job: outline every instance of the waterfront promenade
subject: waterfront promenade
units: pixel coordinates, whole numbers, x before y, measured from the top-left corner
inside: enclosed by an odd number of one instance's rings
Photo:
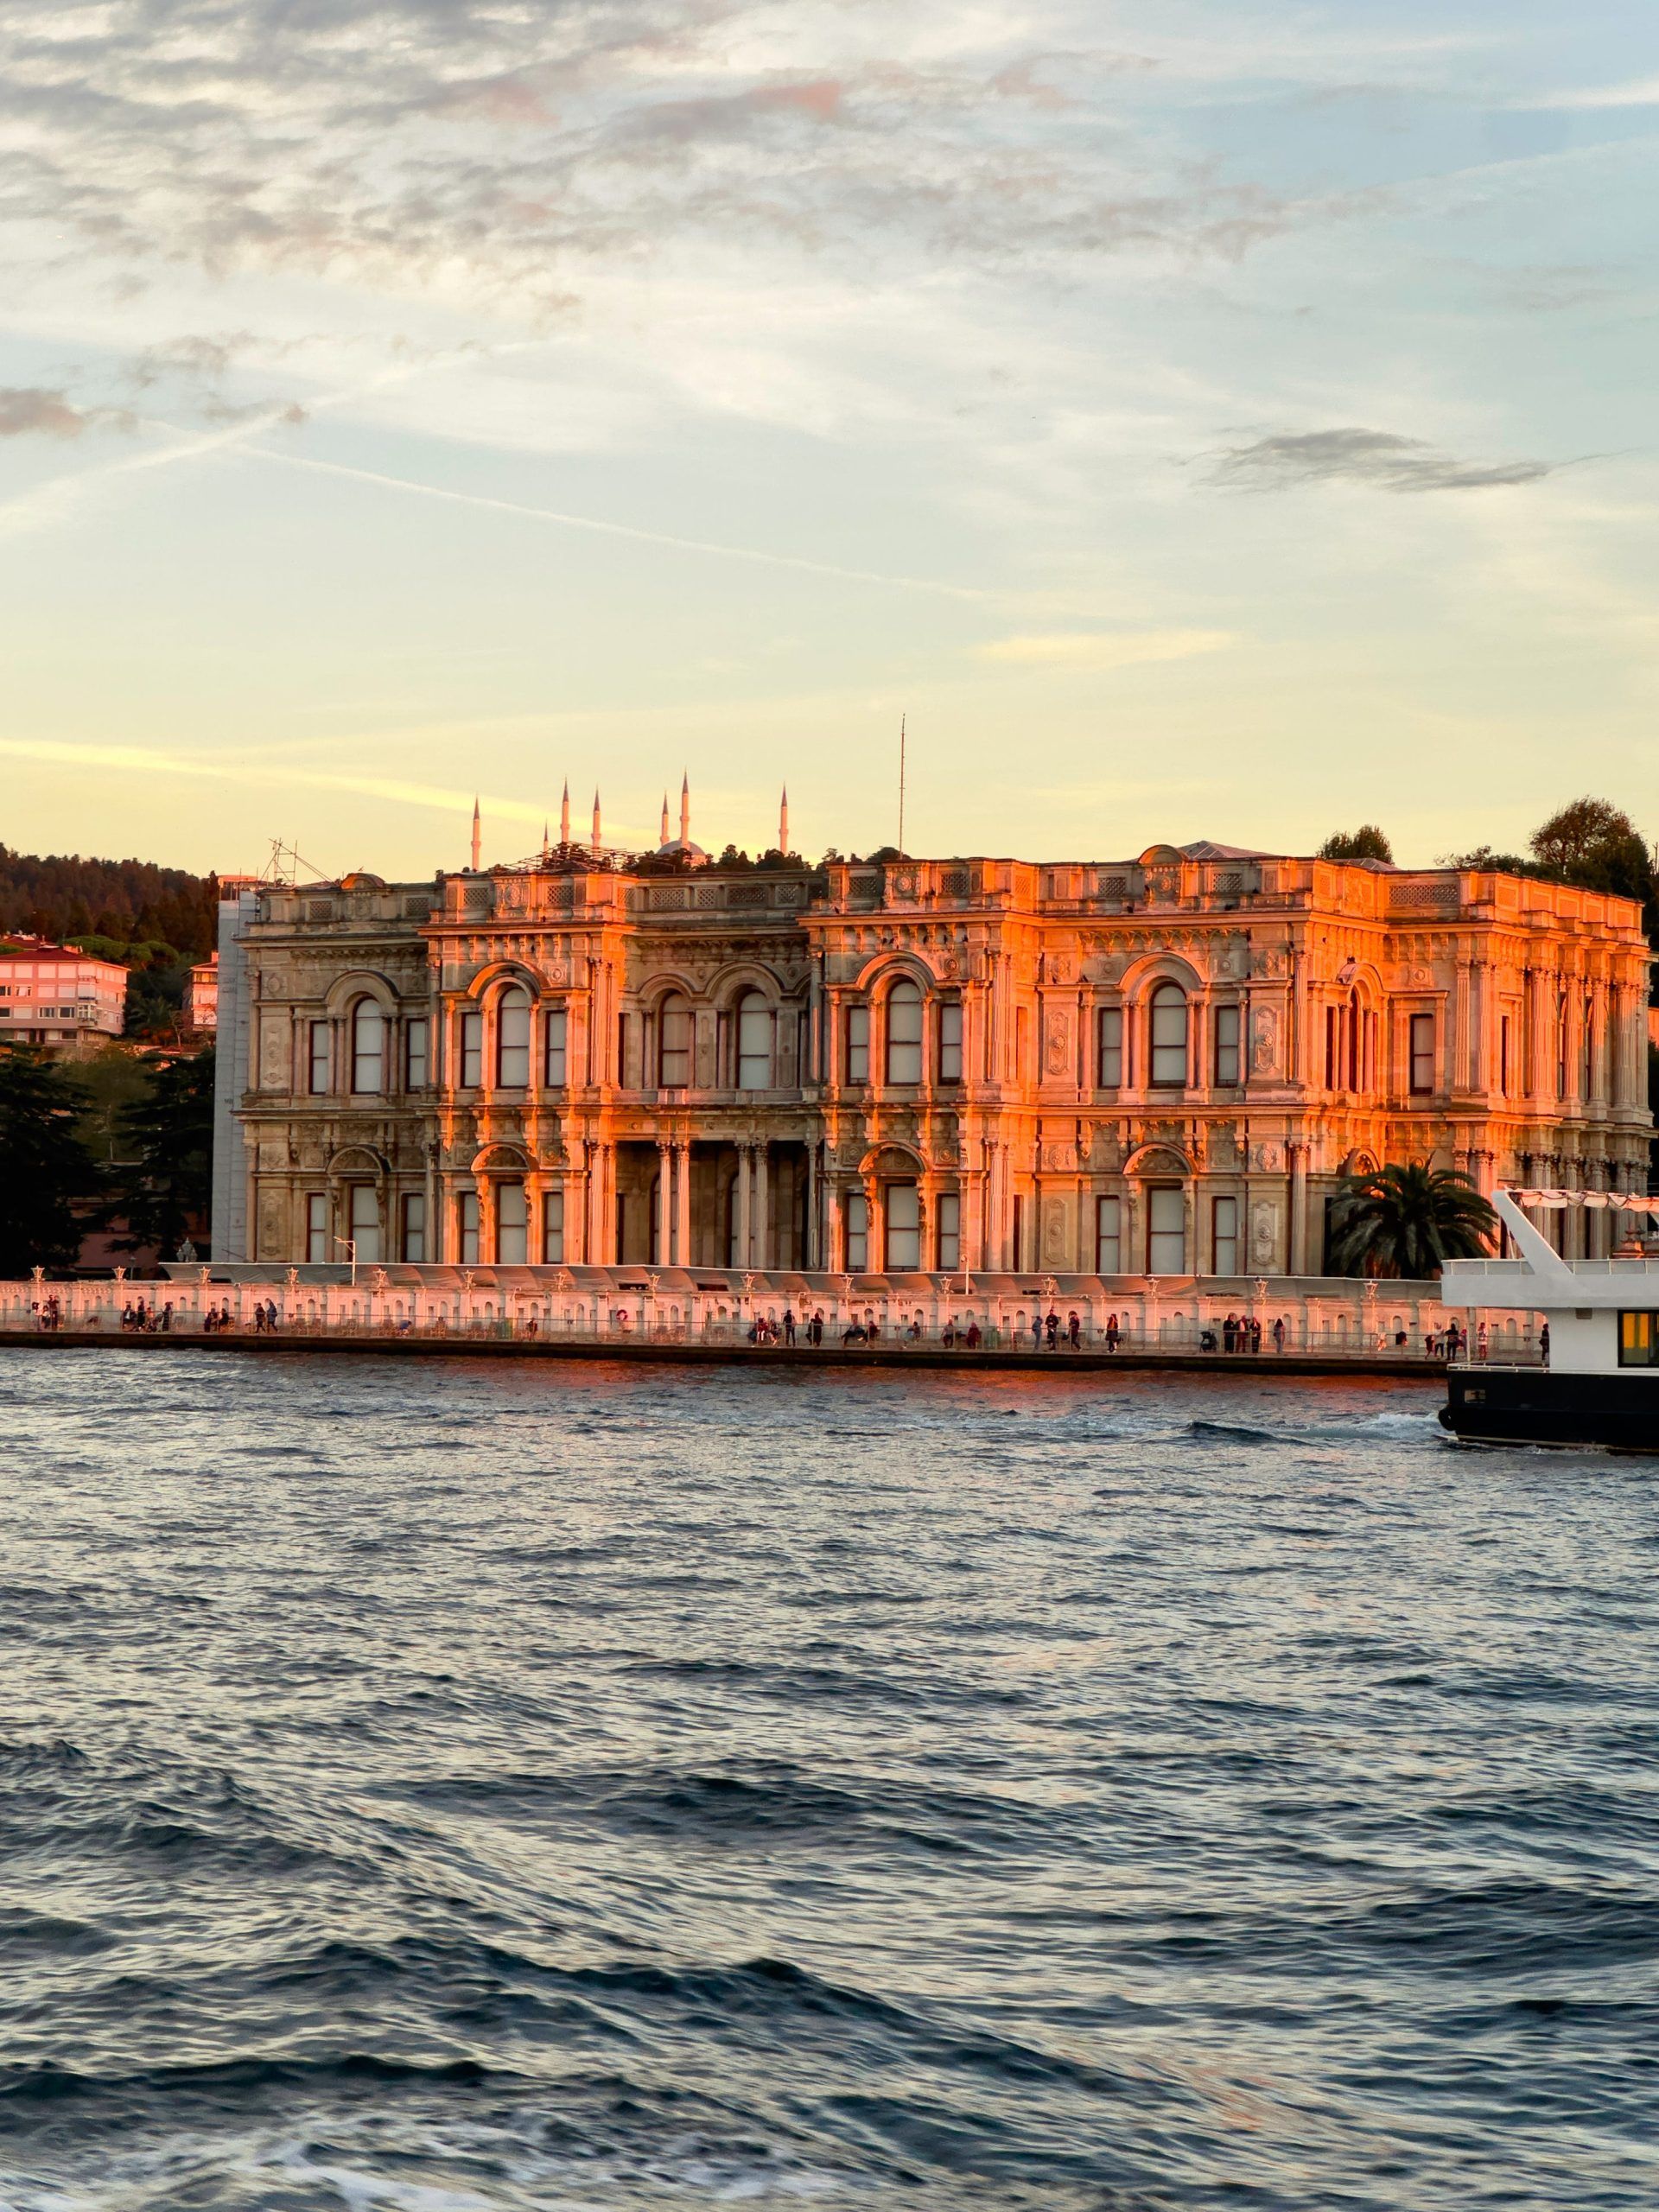
[[[165,1280],[0,1283],[0,1342],[249,1350],[385,1351],[413,1357],[474,1356],[904,1368],[1241,1369],[1286,1375],[1440,1372],[1455,1327],[1471,1352],[1515,1365],[1539,1358],[1534,1316],[1447,1307],[1434,1286],[1324,1281],[1236,1283],[1090,1278],[909,1278],[668,1274],[622,1268],[462,1270],[402,1268],[289,1269],[175,1265]]]

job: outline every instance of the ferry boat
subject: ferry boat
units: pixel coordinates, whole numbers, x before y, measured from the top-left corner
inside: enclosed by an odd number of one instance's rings
[[[1659,1454],[1659,1260],[1639,1256],[1565,1261],[1522,1210],[1522,1204],[1550,1209],[1575,1204],[1647,1214],[1659,1209],[1659,1200],[1601,1193],[1498,1190],[1491,1201],[1520,1257],[1447,1261],[1442,1270],[1442,1296],[1451,1306],[1531,1309],[1548,1324],[1546,1363],[1520,1367],[1463,1358],[1448,1370],[1448,1401],[1439,1420],[1460,1442],[1607,1448]]]

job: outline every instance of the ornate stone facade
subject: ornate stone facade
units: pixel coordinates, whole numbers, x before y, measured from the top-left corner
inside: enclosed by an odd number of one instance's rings
[[[1408,872],[1197,845],[1116,863],[1037,864],[983,858],[721,868],[683,850],[632,862],[563,847],[538,864],[392,887],[367,877],[245,894],[219,968],[228,1098],[214,1256],[292,1262],[358,1257],[468,1265],[619,1262],[719,1268],[1256,1275],[1319,1272],[1326,1196],[1353,1166],[1428,1157],[1494,1182],[1640,1190],[1647,1177],[1647,950],[1632,903],[1483,871]]]

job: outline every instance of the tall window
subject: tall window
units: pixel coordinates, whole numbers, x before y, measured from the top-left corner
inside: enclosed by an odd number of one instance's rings
[[[1116,1090],[1122,1085],[1124,1079],[1124,1015],[1122,1008],[1108,1007],[1101,1010],[1098,1026],[1098,1086],[1103,1090]]]
[[[1556,1021],[1557,1063],[1556,1069],[1556,1093],[1558,1099],[1565,1099],[1567,1095],[1568,1039],[1567,1001],[1566,992],[1561,992],[1558,1002]]]
[[[308,1263],[322,1263],[331,1258],[329,1223],[330,1202],[327,1193],[315,1192],[308,1195],[306,1205],[306,1258]]]
[[[330,1024],[326,1021],[313,1021],[308,1025],[308,1090],[311,1095],[324,1095],[329,1090],[330,1059]]]
[[[424,1090],[429,1081],[429,1020],[424,1017],[415,1017],[407,1021],[404,1035],[404,1088],[409,1090]]]
[[[474,1089],[480,1087],[483,1080],[483,1020],[481,1012],[472,1010],[462,1013],[460,1020],[460,1080],[462,1087]]]
[[[920,989],[914,982],[903,978],[892,988],[886,1002],[887,1031],[886,1080],[889,1084],[918,1084],[922,1079],[923,1002]]]
[[[558,1007],[549,1013],[546,1018],[544,1045],[544,1082],[549,1088],[563,1088],[568,1082],[567,1062],[568,1016],[564,1007]]]
[[[766,1090],[772,1084],[772,1025],[771,1007],[759,991],[746,992],[737,1008],[736,1049],[737,1089],[747,1090]]]
[[[691,1080],[692,1036],[692,1014],[687,1000],[674,994],[663,1001],[659,1016],[659,1081],[662,1088],[688,1087]]]
[[[402,1198],[400,1241],[402,1259],[405,1263],[420,1264],[425,1262],[426,1198],[423,1193],[408,1193]]]
[[[887,1271],[914,1271],[921,1266],[919,1191],[916,1183],[892,1183],[886,1186],[885,1203],[886,1254],[884,1265]]]
[[[1428,1014],[1416,1014],[1409,1018],[1409,1088],[1413,1094],[1421,1096],[1432,1094],[1434,1085],[1434,1017]]]
[[[480,1258],[479,1236],[480,1210],[478,1194],[474,1192],[463,1192],[458,1195],[456,1205],[457,1237],[457,1260],[462,1266],[477,1266]]]
[[[499,1182],[496,1191],[496,1260],[502,1265],[524,1265],[528,1259],[528,1207],[524,1185],[519,1180]]]
[[[1511,1017],[1507,1014],[1501,1016],[1499,1046],[1499,1095],[1509,1096],[1510,1086],[1510,1048]]]
[[[1187,1273],[1184,1192],[1178,1186],[1154,1186],[1147,1191],[1147,1273],[1155,1275],[1177,1275]]]
[[[848,1007],[846,1020],[846,1079],[849,1084],[867,1084],[869,1079],[870,1011],[868,1005],[855,1005]]]
[[[376,1188],[371,1184],[355,1184],[350,1190],[349,1235],[355,1246],[355,1256],[359,1263],[378,1262],[382,1257],[380,1217]]]
[[[543,1195],[542,1205],[542,1257],[544,1264],[562,1264],[564,1258],[564,1193],[561,1191],[550,1191]]]
[[[1212,1272],[1217,1275],[1233,1275],[1238,1273],[1238,1201],[1236,1196],[1217,1196],[1212,1202]]]
[[[960,1215],[961,1201],[957,1192],[941,1193],[937,1201],[937,1264],[941,1272],[953,1272],[961,1263]]]
[[[868,1263],[868,1203],[863,1192],[848,1194],[844,1201],[845,1263],[848,1271],[856,1273],[866,1272]]]
[[[1153,993],[1149,1015],[1150,1048],[1150,1083],[1154,1087],[1183,1088],[1187,1079],[1188,1007],[1185,993],[1175,984],[1162,984]]]
[[[385,1038],[385,1020],[380,1007],[372,1000],[361,999],[353,1007],[351,1020],[352,1091],[355,1094],[379,1094],[383,1089]]]
[[[1096,1200],[1096,1271],[1102,1275],[1122,1273],[1122,1201],[1117,1196],[1103,1196]]]
[[[963,1073],[963,1011],[961,1001],[945,1000],[939,1005],[938,1059],[938,1078],[941,1083],[960,1083]]]
[[[503,993],[497,1002],[497,1084],[503,1089],[528,1089],[530,1079],[531,1009],[528,993],[516,987]]]
[[[1218,1086],[1236,1086],[1240,1080],[1241,1011],[1237,1005],[1224,1005],[1217,1007],[1214,1013],[1214,1082]]]

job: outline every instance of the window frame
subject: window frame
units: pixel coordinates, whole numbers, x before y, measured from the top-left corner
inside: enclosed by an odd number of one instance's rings
[[[845,1060],[846,1070],[845,1079],[849,1084],[867,1087],[870,1079],[871,1008],[867,1001],[850,1004],[846,1010]]]
[[[399,1203],[399,1250],[403,1264],[425,1264],[427,1200],[425,1192],[404,1192]]]
[[[403,1059],[405,1091],[425,1090],[429,1085],[429,1017],[423,1015],[408,1017],[404,1024]]]
[[[533,1034],[534,1007],[529,992],[521,986],[511,986],[498,995],[494,1008],[495,1018],[494,1058],[495,1089],[525,1092],[530,1089]],[[508,1022],[511,1017],[514,1033],[509,1042]]]
[[[753,987],[742,992],[733,1009],[734,1089],[741,1091],[765,1091],[775,1087],[775,1039],[772,1006],[760,989]],[[745,1026],[758,1021],[765,1039],[764,1052],[757,1052],[745,1046]],[[746,1071],[757,1066],[764,1070],[764,1081],[746,1080]]]
[[[886,1183],[882,1191],[883,1271],[887,1273],[916,1273],[922,1268],[922,1214],[920,1186],[916,1180],[901,1179]],[[915,1218],[894,1220],[894,1201],[898,1198],[906,1211],[913,1205]],[[904,1257],[895,1247],[899,1239],[905,1240],[905,1251],[912,1256]]]
[[[849,1192],[844,1195],[842,1205],[842,1224],[846,1271],[852,1274],[868,1273],[869,1205],[867,1194],[862,1192]]]
[[[315,1192],[306,1194],[306,1259],[308,1265],[327,1262],[330,1256],[331,1227],[331,1204],[329,1192]]]
[[[1408,1015],[1407,1046],[1408,1095],[1420,1097],[1434,1096],[1435,1084],[1436,1018],[1433,1012],[1413,1012]],[[1427,1037],[1427,1044],[1420,1043],[1420,1037]],[[1420,1081],[1420,1070],[1425,1078]]]
[[[948,997],[938,1001],[937,1078],[941,1084],[959,1084],[963,1079],[963,1005],[960,998]]]
[[[456,1261],[459,1265],[474,1267],[480,1264],[480,1208],[478,1191],[457,1192],[455,1201],[456,1237]]]
[[[922,1084],[924,1071],[925,1001],[920,987],[912,977],[900,976],[888,989],[883,1001],[883,1056],[884,1080],[887,1087],[913,1089]],[[912,1008],[915,1035],[895,1035],[894,1010],[901,1006],[906,1011],[905,1029],[909,1032]],[[900,1072],[899,1069],[914,1069],[912,1073]]]
[[[1185,1189],[1181,1184],[1152,1184],[1146,1186],[1146,1274],[1161,1278],[1185,1276],[1192,1271],[1188,1263]],[[1158,1226],[1160,1211],[1168,1212],[1167,1205],[1160,1209],[1160,1200],[1175,1199],[1179,1216],[1180,1265],[1158,1264],[1160,1239],[1166,1246],[1177,1232],[1173,1229]],[[1166,1248],[1161,1256],[1165,1261],[1169,1257]]]
[[[530,1206],[528,1192],[522,1178],[505,1177],[496,1181],[494,1194],[495,1265],[520,1266],[529,1264]],[[511,1220],[505,1217],[502,1205],[512,1193],[514,1212]],[[505,1249],[506,1238],[503,1232],[510,1232],[517,1250],[516,1256]]]
[[[1659,1312],[1643,1309],[1620,1309],[1618,1315],[1618,1368],[1651,1369],[1659,1365]],[[1643,1325],[1640,1328],[1632,1328],[1633,1324]],[[1633,1344],[1632,1338],[1642,1340]]]
[[[1239,1199],[1235,1193],[1219,1193],[1212,1196],[1211,1230],[1211,1274],[1234,1276],[1239,1274]],[[1224,1266],[1222,1261],[1224,1247],[1230,1250],[1230,1264]],[[1224,1208],[1226,1211],[1229,1225],[1223,1229]]]
[[[348,1053],[352,1096],[378,1096],[385,1094],[387,1033],[389,1025],[385,1010],[377,999],[365,995],[353,1001],[348,1025]],[[372,1032],[373,1039],[372,1049],[366,1039]]]
[[[545,1265],[561,1265],[564,1263],[565,1211],[565,1194],[563,1189],[544,1190],[541,1202],[542,1263]]]
[[[460,1013],[458,1026],[458,1087],[464,1090],[481,1090],[483,1086],[484,1060],[483,1014],[480,1008],[468,1007]]]
[[[1148,1089],[1169,1090],[1185,1090],[1188,1086],[1191,1044],[1191,1002],[1185,990],[1178,983],[1167,979],[1156,984],[1147,998]],[[1180,1035],[1178,1042],[1159,1038],[1160,1015],[1179,1005]],[[1168,1072],[1179,1053],[1179,1074]]]
[[[331,1089],[332,1065],[332,1025],[327,1020],[309,1021],[307,1045],[307,1094],[313,1096],[327,1096]]]
[[[566,1089],[569,1084],[569,1011],[567,1006],[560,1005],[548,1010],[543,1025],[543,1057],[544,1087],[554,1090]]]
[[[690,1089],[692,1082],[695,1036],[693,1009],[688,998],[683,993],[671,992],[664,996],[658,1007],[658,1087],[663,1089]],[[669,1025],[671,1020],[683,1025],[683,1040],[671,1046]],[[671,1055],[681,1071],[671,1073]]]
[[[382,1259],[383,1226],[378,1192],[374,1183],[359,1180],[348,1185],[347,1236],[354,1249],[353,1255],[359,1264],[379,1264]]]
[[[961,1268],[961,1197],[958,1192],[941,1192],[935,1198],[935,1228],[936,1266],[942,1274],[954,1273]]]
[[[1115,1275],[1122,1274],[1123,1200],[1120,1193],[1105,1193],[1097,1195],[1096,1205],[1096,1273],[1100,1275]],[[1111,1265],[1105,1264],[1109,1255],[1109,1246]]]
[[[1127,1086],[1128,1071],[1127,1011],[1122,1006],[1103,1007],[1098,1013],[1096,1042],[1096,1065],[1097,1088],[1103,1090],[1118,1090]]]
[[[1213,1081],[1217,1088],[1236,1088],[1242,1081],[1243,1056],[1242,1024],[1243,1007],[1236,1002],[1229,1001],[1217,1005],[1212,1011],[1212,1050]]]

